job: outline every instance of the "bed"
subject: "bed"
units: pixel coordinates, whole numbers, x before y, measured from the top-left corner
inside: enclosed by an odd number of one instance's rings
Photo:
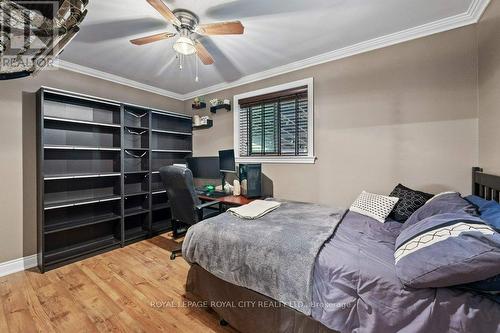
[[[414,289],[402,286],[394,271],[394,243],[402,224],[392,221],[382,224],[368,217],[348,211],[334,227],[333,236],[329,237],[320,248],[312,266],[311,306],[309,311],[277,300],[272,291],[256,287],[244,288],[241,283],[233,283],[240,278],[227,278],[227,272],[219,272],[201,260],[199,265],[188,252],[187,259],[191,264],[186,286],[187,295],[192,298],[205,301],[226,322],[241,332],[418,332],[422,331],[437,332],[500,332],[500,305],[482,296],[458,289],[441,288]],[[483,173],[481,169],[473,168],[472,194],[499,201],[500,177]],[[276,285],[288,283],[277,280]]]

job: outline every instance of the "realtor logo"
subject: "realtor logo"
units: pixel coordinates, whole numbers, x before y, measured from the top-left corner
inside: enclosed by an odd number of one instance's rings
[[[58,37],[59,30],[54,19],[57,15],[59,10],[59,1],[35,1],[21,0],[17,1],[5,0],[0,0],[0,72],[10,72],[33,69],[39,67],[51,67],[53,60],[53,55],[58,55],[58,50],[54,47]]]

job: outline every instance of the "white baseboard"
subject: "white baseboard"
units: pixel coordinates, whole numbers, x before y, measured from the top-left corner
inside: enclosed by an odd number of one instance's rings
[[[0,277],[4,276],[32,268],[37,266],[37,254],[28,256],[1,263],[0,264]]]

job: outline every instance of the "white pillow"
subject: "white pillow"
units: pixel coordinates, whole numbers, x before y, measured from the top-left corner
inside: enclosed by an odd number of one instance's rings
[[[350,208],[351,211],[370,217],[382,223],[384,223],[386,219],[393,209],[398,202],[399,198],[370,193],[365,191],[363,191],[353,203]]]

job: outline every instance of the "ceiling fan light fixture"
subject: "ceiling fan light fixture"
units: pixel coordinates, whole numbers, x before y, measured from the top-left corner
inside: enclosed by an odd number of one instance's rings
[[[178,39],[173,45],[173,49],[178,53],[182,54],[183,55],[190,55],[196,53],[196,49],[194,43],[191,39],[187,37],[182,36],[178,38]]]

